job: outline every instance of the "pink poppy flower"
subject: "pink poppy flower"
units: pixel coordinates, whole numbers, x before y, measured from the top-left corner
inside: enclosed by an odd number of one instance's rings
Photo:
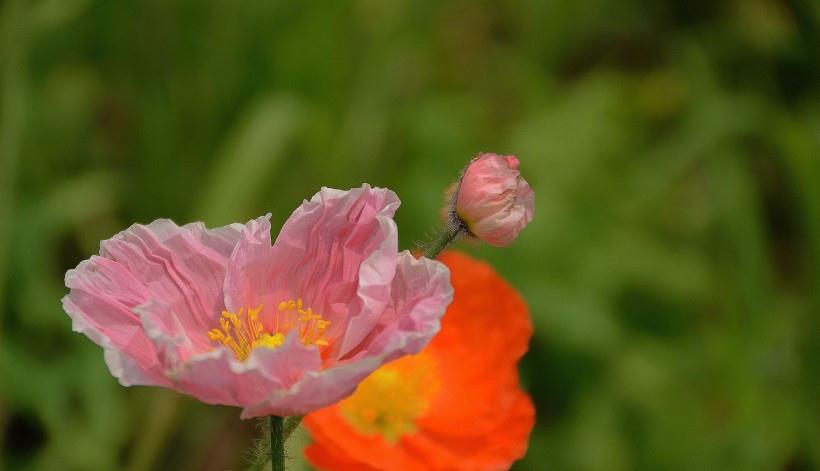
[[[506,246],[512,243],[521,231],[533,219],[534,205],[534,192],[521,175],[519,169],[519,160],[514,156],[504,156],[488,153],[483,153],[474,158],[464,171],[451,198],[449,213],[452,219],[451,223],[463,227],[473,236],[491,245],[498,246]]]
[[[439,320],[453,297],[447,268],[439,262],[398,252],[397,227],[392,217],[401,202],[392,191],[366,186],[348,191],[323,189],[295,210],[272,245],[268,216],[215,229],[207,229],[199,222],[180,227],[165,218],[144,226],[137,224],[101,243],[100,256],[93,256],[66,273],[65,281],[70,293],[63,298],[63,307],[73,321],[73,328],[103,347],[107,367],[123,386],[150,385],[170,388],[209,403],[242,407],[242,417],[301,415],[333,403],[351,394],[362,379],[385,362],[420,350],[440,328]]]

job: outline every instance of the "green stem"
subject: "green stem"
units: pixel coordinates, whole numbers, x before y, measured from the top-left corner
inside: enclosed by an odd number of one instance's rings
[[[285,471],[284,458],[284,445],[285,441],[284,418],[279,416],[269,416],[270,426],[270,445],[271,471]]]
[[[446,227],[437,240],[433,242],[431,246],[426,249],[425,254],[426,258],[434,259],[451,243],[454,241],[461,231],[461,229],[457,227],[456,228]]]
[[[267,465],[271,460],[272,456],[276,456],[270,450],[273,443],[274,429],[273,425],[274,420],[278,419],[283,422],[283,436],[282,441],[283,445],[296,430],[300,424],[304,416],[292,416],[284,418],[271,416],[269,419],[263,419],[264,423],[262,429],[265,436],[262,442],[264,445],[264,452],[255,454],[256,458],[250,465],[247,471],[261,471],[267,469]]]

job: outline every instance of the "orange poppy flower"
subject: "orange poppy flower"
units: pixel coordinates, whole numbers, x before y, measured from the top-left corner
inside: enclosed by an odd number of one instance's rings
[[[381,367],[364,380],[353,395],[334,405],[309,414],[304,422],[314,441],[305,451],[308,461],[318,469],[328,471],[422,471],[435,470],[462,471],[505,470],[525,453],[529,436],[534,424],[534,408],[530,399],[519,387],[516,363],[526,351],[532,330],[527,307],[520,295],[487,264],[456,252],[448,252],[439,257],[451,270],[455,296],[443,319],[441,331],[421,353],[399,359]]]

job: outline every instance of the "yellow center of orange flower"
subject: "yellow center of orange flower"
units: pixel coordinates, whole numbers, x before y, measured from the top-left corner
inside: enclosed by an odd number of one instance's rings
[[[435,378],[433,359],[425,353],[404,357],[378,369],[360,383],[354,394],[341,402],[338,407],[341,414],[357,431],[367,435],[382,435],[388,442],[395,443],[403,435],[414,433],[417,429],[416,422],[428,410],[430,399],[438,388],[438,384]]]
[[[296,331],[299,341],[305,345],[314,345],[320,348],[328,346],[328,341],[324,337],[324,331],[330,325],[330,321],[323,319],[322,315],[314,312],[309,307],[305,308],[301,299],[284,301],[279,303],[277,312],[273,313],[272,328],[267,328],[259,317],[263,308],[262,304],[254,309],[240,309],[235,313],[223,311],[219,320],[220,328],[213,329],[206,334],[211,341],[220,343],[230,348],[237,359],[244,361],[249,357],[252,350],[256,348],[276,349],[283,344],[287,335],[292,331]]]

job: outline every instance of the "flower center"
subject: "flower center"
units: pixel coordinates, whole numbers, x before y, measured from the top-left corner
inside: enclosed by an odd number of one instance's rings
[[[220,328],[213,329],[206,334],[211,341],[220,343],[230,348],[237,359],[244,361],[250,356],[252,350],[256,348],[265,348],[274,349],[281,346],[290,332],[295,331],[300,342],[305,345],[314,345],[320,348],[326,347],[329,343],[323,336],[326,328],[330,325],[330,321],[323,319],[321,314],[313,312],[311,308],[304,308],[302,299],[282,301],[278,306],[278,311],[273,314],[272,322],[264,323],[259,317],[263,308],[262,304],[254,309],[241,308],[237,313],[223,311],[219,320]]]
[[[353,427],[363,434],[369,435],[380,434],[390,443],[396,443],[401,436],[417,431],[416,422],[428,409],[431,396],[438,388],[432,360],[428,354],[423,353],[404,357],[378,369],[360,383],[354,394],[340,403],[340,413]]]

